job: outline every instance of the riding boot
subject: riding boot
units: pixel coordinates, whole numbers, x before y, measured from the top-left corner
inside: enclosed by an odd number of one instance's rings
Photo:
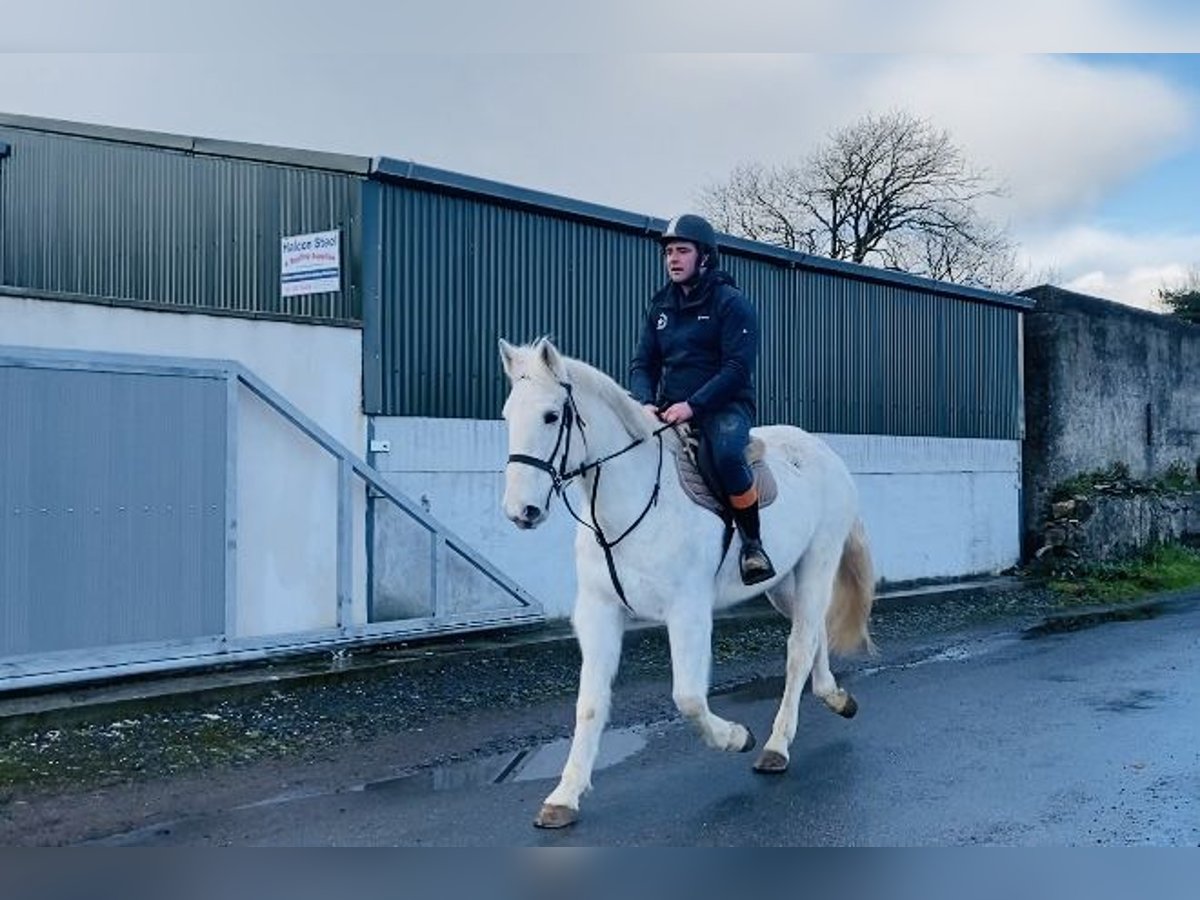
[[[743,508],[733,507],[734,518],[742,537],[742,546],[739,560],[741,577],[744,584],[753,585],[773,578],[776,574],[774,568],[761,543],[759,509],[756,496],[753,503]]]

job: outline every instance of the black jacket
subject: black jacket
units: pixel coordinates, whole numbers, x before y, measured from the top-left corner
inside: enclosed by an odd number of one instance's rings
[[[630,371],[630,392],[638,401],[663,406],[686,400],[698,417],[736,402],[745,405],[751,417],[755,411],[753,376],[759,345],[758,314],[728,273],[718,269],[704,274],[689,295],[670,282],[651,299]]]

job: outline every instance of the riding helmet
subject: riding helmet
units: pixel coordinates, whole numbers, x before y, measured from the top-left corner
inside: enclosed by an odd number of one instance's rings
[[[686,241],[695,244],[701,255],[706,255],[715,260],[717,252],[716,234],[711,224],[701,216],[693,214],[682,214],[670,220],[659,241],[663,246],[672,241]]]

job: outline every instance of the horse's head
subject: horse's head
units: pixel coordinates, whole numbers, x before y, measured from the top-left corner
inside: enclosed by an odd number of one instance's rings
[[[562,474],[576,467],[582,461],[584,449],[578,418],[563,357],[548,339],[543,338],[528,346],[516,347],[501,339],[499,343],[500,357],[512,388],[503,408],[509,436],[509,459],[506,472],[503,506],[506,516],[520,528],[534,528],[547,518],[550,500]]]

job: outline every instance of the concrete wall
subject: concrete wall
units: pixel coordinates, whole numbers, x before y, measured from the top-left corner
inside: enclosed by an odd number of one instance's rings
[[[235,360],[246,366],[355,453],[364,450],[366,422],[361,412],[361,333],[353,329],[114,307],[0,296],[0,345]],[[235,620],[228,625],[231,638],[284,634],[334,626],[336,619],[336,462],[243,387],[238,414],[237,597]],[[353,621],[366,621],[365,496],[357,479]]]
[[[855,474],[879,578],[894,582],[964,576],[1001,571],[1017,562],[1019,554],[1020,443],[1015,441],[963,440],[901,437],[832,435],[826,438]],[[574,596],[573,543],[575,524],[557,503],[549,520],[535,532],[520,532],[502,515],[501,502],[508,436],[502,421],[376,417],[371,421],[375,440],[390,440],[391,452],[374,455],[373,465],[541,602],[548,617],[569,615]]]
[[[1046,286],[1025,292],[1039,303],[1025,318],[1025,364],[1026,422],[1023,529],[1025,553],[1036,552],[1040,526],[1049,513],[1052,488],[1077,474],[1102,470],[1122,462],[1134,479],[1151,479],[1162,474],[1173,464],[1182,464],[1194,473],[1200,462],[1200,328],[1159,315]]]

